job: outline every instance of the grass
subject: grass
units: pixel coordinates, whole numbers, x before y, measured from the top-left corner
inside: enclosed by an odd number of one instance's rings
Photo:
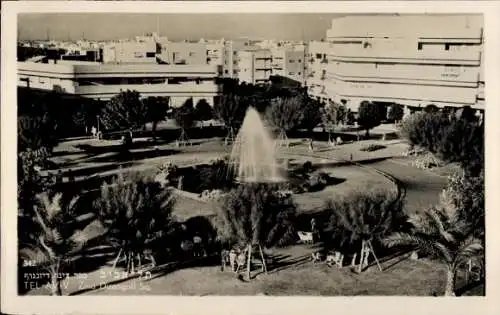
[[[341,269],[335,267],[331,268],[324,264],[312,264],[306,253],[312,250],[294,246],[290,249],[282,249],[281,254],[292,251],[301,252],[304,259],[295,264],[280,270],[273,270],[273,266],[269,266],[269,274],[260,274],[249,282],[238,279],[235,274],[229,271],[221,272],[219,266],[203,267],[195,267],[176,270],[156,278],[154,273],[152,279],[134,279],[121,282],[111,276],[110,267],[88,274],[87,280],[73,278],[66,280],[63,287],[67,293],[78,292],[82,287],[91,288],[95,285],[96,289],[80,293],[94,295],[202,295],[256,295],[260,294],[282,296],[298,295],[309,296],[335,296],[380,295],[400,296],[404,295],[421,296],[441,295],[444,288],[444,266],[433,262],[423,260],[417,261],[406,259],[392,266],[384,264],[387,269],[381,272],[374,266],[360,274],[354,274],[348,266]],[[46,288],[35,289],[33,294],[45,294]]]

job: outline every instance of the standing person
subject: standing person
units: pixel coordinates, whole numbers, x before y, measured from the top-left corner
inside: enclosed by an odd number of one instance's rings
[[[310,138],[309,141],[309,151],[312,152],[314,151],[313,142],[312,138]]]
[[[95,138],[97,133],[97,130],[95,126],[92,126],[91,131],[93,138]]]

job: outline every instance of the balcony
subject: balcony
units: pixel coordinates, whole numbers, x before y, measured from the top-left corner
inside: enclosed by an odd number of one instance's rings
[[[184,84],[153,84],[149,85],[145,84],[109,85],[91,86],[93,85],[75,87],[75,94],[85,97],[105,99],[108,99],[120,93],[120,91],[129,89],[138,91],[143,96],[184,96],[188,97],[193,96],[214,96],[218,94],[220,88],[214,83],[205,83],[201,84],[189,83]]]

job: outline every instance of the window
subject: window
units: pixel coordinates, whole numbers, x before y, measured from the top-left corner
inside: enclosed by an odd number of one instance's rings
[[[418,50],[422,50],[423,46],[423,44],[422,43],[418,43]]]
[[[316,59],[322,59],[323,57],[323,55],[318,53],[316,55]]]
[[[146,55],[147,58],[150,58],[155,57],[155,52],[147,52]]]
[[[228,74],[228,70],[227,69],[223,71],[225,72],[223,73]]]
[[[193,52],[189,52],[189,56],[191,57],[195,56],[195,53]]]
[[[289,72],[289,75],[294,75],[296,73],[292,72]]]
[[[289,63],[294,63],[295,62],[292,58],[291,60],[290,58]]]
[[[135,52],[134,55],[135,58],[142,58],[143,57],[143,53],[141,52]]]
[[[449,51],[450,47],[450,44],[445,44],[445,50],[448,51]]]
[[[301,72],[298,72],[298,75],[301,75]]]
[[[298,59],[298,63],[301,63],[303,61],[300,59]]]

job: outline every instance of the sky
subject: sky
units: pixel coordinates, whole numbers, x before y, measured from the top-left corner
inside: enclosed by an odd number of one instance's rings
[[[21,40],[49,39],[62,40],[76,40],[84,37],[91,40],[105,40],[130,37],[156,31],[158,19],[159,21],[160,36],[166,36],[173,40],[180,40],[217,39],[221,38],[232,39],[244,37],[273,39],[296,40],[319,40],[325,37],[326,31],[331,26],[331,20],[341,15],[335,14],[228,14],[149,14],[71,13],[59,14],[55,13],[31,14],[20,14],[18,20],[18,33]]]

